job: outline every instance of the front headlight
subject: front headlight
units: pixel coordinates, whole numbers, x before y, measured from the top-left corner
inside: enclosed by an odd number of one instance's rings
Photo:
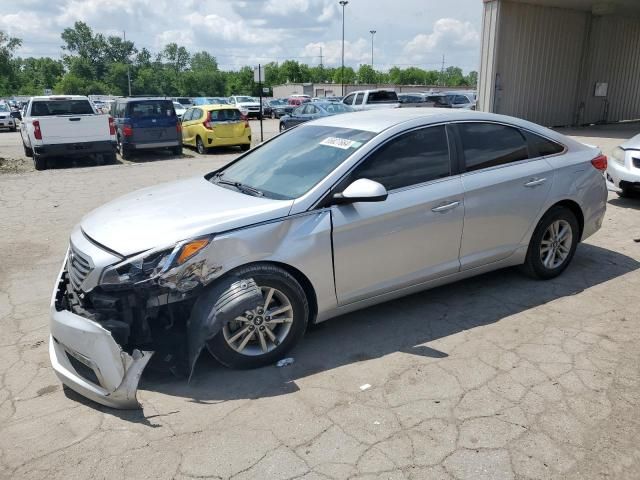
[[[613,159],[620,165],[623,166],[625,165],[625,160],[626,152],[622,148],[618,147],[616,148],[615,148],[612,154]]]
[[[99,285],[109,287],[120,287],[131,286],[151,280],[173,268],[182,265],[208,245],[212,241],[212,236],[207,236],[181,242],[173,247],[168,248],[154,249],[125,260],[118,264],[106,268],[101,276]]]

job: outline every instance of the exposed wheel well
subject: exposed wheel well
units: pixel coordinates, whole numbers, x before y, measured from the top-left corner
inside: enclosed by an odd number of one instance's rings
[[[584,216],[581,207],[575,201],[566,199],[555,204],[551,208],[558,206],[564,207],[568,209],[575,215],[579,225],[579,240],[581,240],[584,228]]]
[[[306,295],[309,306],[309,325],[314,324],[318,311],[318,307],[316,294],[312,284],[308,278],[301,271],[290,265],[281,262],[273,261],[266,261],[262,262],[257,262],[241,265],[230,271],[229,273],[231,273],[235,270],[252,266],[261,265],[274,265],[285,270],[296,279],[303,289]]]

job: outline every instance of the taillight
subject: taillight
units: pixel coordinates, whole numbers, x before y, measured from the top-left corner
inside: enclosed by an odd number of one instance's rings
[[[211,122],[211,112],[208,112],[207,115],[206,119],[203,123],[203,125],[206,129],[210,130],[212,129]]]
[[[42,140],[42,134],[39,121],[38,120],[34,120],[32,123],[34,130],[34,135],[35,139],[40,140]]]
[[[604,172],[607,168],[607,158],[605,155],[601,154],[600,155],[591,160],[592,165],[598,170],[602,172]]]
[[[123,132],[123,136],[128,137],[132,136],[133,134],[133,129],[131,125],[125,124],[122,131]]]
[[[178,134],[180,134],[182,131],[182,129],[180,121],[178,121],[176,125],[176,129]]]
[[[244,120],[245,124],[244,123],[244,128],[249,128],[249,126],[248,115],[242,114],[241,112],[241,120]]]
[[[114,119],[110,116],[109,117],[109,131],[111,136],[117,135],[116,134],[116,130],[115,123]]]

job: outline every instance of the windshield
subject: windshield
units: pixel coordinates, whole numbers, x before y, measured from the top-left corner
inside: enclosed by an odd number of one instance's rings
[[[0,104],[0,112],[9,112],[9,109],[7,105],[5,104]]]
[[[341,103],[318,103],[318,106],[328,112],[334,114],[340,113],[353,112],[353,108]]]
[[[88,100],[44,100],[42,101],[34,101],[31,108],[31,116],[73,115],[94,114],[93,108]]]
[[[150,100],[146,101],[141,101],[131,102],[129,105],[129,116],[137,118],[146,117],[152,117],[165,116],[170,117],[175,115],[175,113],[172,102],[165,100]]]
[[[278,199],[293,199],[302,196],[358,149],[377,134],[371,132],[353,129],[316,125],[306,125],[291,130],[279,136],[248,154],[222,171],[223,179],[227,182],[237,182],[261,191],[267,197]],[[219,176],[215,176],[210,180],[214,183]]]
[[[237,102],[246,103],[251,103],[255,102],[255,99],[251,98],[253,97],[244,96],[235,97]]]

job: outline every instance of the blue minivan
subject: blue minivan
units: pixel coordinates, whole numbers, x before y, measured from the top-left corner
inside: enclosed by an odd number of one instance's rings
[[[129,158],[137,151],[145,149],[157,149],[164,148],[169,149],[176,155],[182,155],[182,140],[181,123],[175,112],[172,100],[167,98],[139,97],[119,98],[111,106],[111,116],[115,119],[118,150],[123,159]]]

